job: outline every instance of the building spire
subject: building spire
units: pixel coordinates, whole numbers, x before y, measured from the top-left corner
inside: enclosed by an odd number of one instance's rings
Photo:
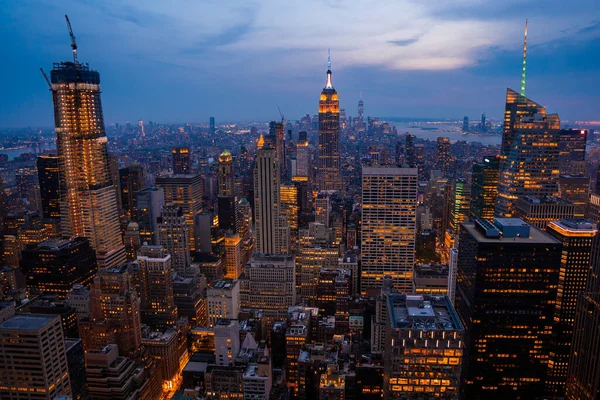
[[[333,88],[332,81],[331,62],[330,57],[330,49],[328,49],[328,62],[327,79],[325,88],[327,89],[331,89]]]
[[[526,89],[526,64],[527,46],[528,24],[528,19],[526,19],[525,31],[524,36],[523,57],[522,69],[521,88],[521,95],[525,97]]]
[[[330,53],[330,49],[328,49],[328,71],[331,71],[331,64]]]

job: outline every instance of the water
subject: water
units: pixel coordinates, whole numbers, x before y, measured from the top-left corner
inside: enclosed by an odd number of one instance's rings
[[[30,153],[41,154],[45,150],[50,149],[54,150],[56,147],[54,142],[42,142],[37,146],[18,148],[6,150],[0,150],[0,154],[4,154],[8,155],[9,161],[11,161],[16,157],[22,154],[26,153]]]
[[[407,132],[412,134],[419,138],[435,141],[439,137],[447,137],[453,142],[457,141],[478,142],[487,145],[496,145],[501,144],[501,135],[466,135],[461,133],[461,126],[449,123],[439,123],[434,124],[430,123],[414,123],[394,122],[393,124],[395,125],[399,134],[403,134]]]

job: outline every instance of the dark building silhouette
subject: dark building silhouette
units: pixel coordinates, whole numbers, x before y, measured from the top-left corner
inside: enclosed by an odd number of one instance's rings
[[[137,218],[136,201],[136,192],[145,188],[146,188],[146,184],[142,167],[139,165],[132,165],[125,168],[119,169],[120,192],[121,196],[123,210],[125,215],[133,219]]]
[[[177,175],[180,174],[191,174],[191,153],[189,148],[182,147],[172,148],[172,166],[173,174]]]
[[[59,158],[56,156],[39,156],[37,159],[37,164],[40,193],[43,217],[46,218],[60,219],[60,181]]]
[[[496,157],[485,157],[481,162],[474,164],[472,169],[471,204],[470,209],[471,217],[475,218],[492,219],[494,215],[494,210],[497,198],[499,165],[499,159]]]

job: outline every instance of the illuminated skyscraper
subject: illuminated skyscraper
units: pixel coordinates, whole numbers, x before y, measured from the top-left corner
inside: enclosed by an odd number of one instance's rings
[[[495,212],[496,217],[511,217],[515,215],[517,199],[522,196],[549,196],[558,193],[560,122],[558,114],[546,114],[545,108],[509,88],[507,92],[503,134],[500,159],[500,166],[497,204]]]
[[[588,274],[590,269],[592,242],[598,231],[596,224],[584,219],[562,219],[564,220],[550,222],[547,227],[547,232],[562,243],[562,254],[554,319],[552,352],[550,353],[548,379],[546,383],[549,396],[563,396],[564,392],[576,313],[576,308],[579,294],[586,290]]]
[[[296,145],[296,157],[297,163],[296,176],[300,176],[309,177],[312,175],[310,160],[309,144],[307,138],[307,132],[302,130],[299,134],[299,139]]]
[[[191,174],[191,158],[190,149],[185,147],[177,147],[172,149],[172,166],[173,174],[177,175],[184,174]]]
[[[293,184],[280,185],[280,202],[281,200],[280,208],[281,212],[288,224],[290,232],[290,247],[295,250],[297,246],[299,223],[299,216],[300,212],[299,205],[299,193],[298,186]]]
[[[451,168],[451,159],[450,142],[447,137],[437,137],[437,169],[441,170],[446,178],[450,174]]]
[[[221,196],[231,197],[235,196],[235,174],[234,167],[233,158],[231,154],[228,150],[225,150],[219,155],[218,160],[219,164],[218,165],[218,195]]]
[[[340,167],[339,140],[340,129],[339,124],[339,102],[338,95],[332,84],[332,75],[330,62],[329,62],[327,74],[326,86],[321,93],[319,104],[319,159],[317,175],[317,185],[320,190],[342,190],[342,185]]]
[[[189,233],[184,215],[181,207],[174,205],[166,205],[162,207],[161,214],[158,220],[159,240],[160,244],[172,258],[173,269],[181,275],[186,275],[190,273],[191,259],[189,244]]]
[[[558,197],[551,196],[541,197],[525,196],[518,199],[516,206],[516,216],[531,225],[544,231],[549,222],[563,219],[564,218],[574,218],[575,214],[575,205]]]
[[[37,159],[37,164],[39,184],[40,189],[42,210],[44,218],[49,218],[60,219],[60,179],[59,158],[56,156],[39,156]]]
[[[215,125],[215,119],[214,117],[210,117],[209,122],[209,129],[211,134],[215,134],[216,130]]]
[[[473,165],[472,172],[471,197],[470,213],[473,218],[493,219],[495,206],[497,198],[499,165],[499,159],[496,157],[485,157],[482,161]]]
[[[453,232],[458,233],[460,223],[468,219],[470,215],[471,189],[471,184],[465,179],[457,179],[454,183],[453,188],[451,210],[450,228]]]
[[[590,188],[590,177],[583,175],[560,175],[559,180],[559,197],[571,203],[575,206],[574,216],[580,218],[584,217],[587,209],[588,208]]]
[[[570,129],[562,129],[560,132],[560,141],[559,146],[560,150],[559,165],[560,174],[567,175],[577,175],[586,173],[585,158],[586,152],[587,138],[588,130]]]
[[[265,254],[287,254],[289,250],[289,228],[285,217],[281,215],[280,188],[280,171],[276,156],[275,149],[266,146],[258,150],[255,161],[254,174],[254,180],[256,243],[256,251]]]
[[[117,193],[111,175],[100,95],[100,80],[99,73],[90,69],[87,64],[78,63],[75,56],[75,62],[67,62],[55,63],[51,72],[51,89],[54,103],[55,127],[57,138],[57,151],[59,159],[61,199],[60,203],[62,232],[68,236],[83,236],[88,238],[98,255],[99,267],[116,266],[125,260],[125,252],[120,233]]]
[[[535,399],[543,395],[548,371],[548,361],[552,348],[552,335],[561,261],[561,242],[516,218],[496,218],[494,224],[485,219],[461,224],[457,268],[457,279],[455,307],[468,334],[466,341],[466,372],[463,376],[465,399]]]
[[[365,292],[369,288],[379,289],[382,284],[384,275],[392,275],[395,287],[401,292],[412,292],[413,268],[415,257],[416,213],[418,177],[417,168],[377,167],[363,167],[362,174],[362,257],[361,292]]]

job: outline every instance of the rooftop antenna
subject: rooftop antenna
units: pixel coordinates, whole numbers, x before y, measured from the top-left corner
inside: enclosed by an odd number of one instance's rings
[[[328,49],[328,70],[331,70],[331,64],[330,53],[330,49]]]
[[[524,36],[523,57],[522,69],[521,88],[521,95],[525,97],[526,87],[526,64],[527,46],[528,24],[528,19],[526,19],[525,29]]]
[[[68,15],[65,14],[65,17],[67,24],[71,41],[71,46],[73,54],[73,60],[76,67],[78,65],[77,52],[77,46],[75,36],[74,36],[70,21]]]

